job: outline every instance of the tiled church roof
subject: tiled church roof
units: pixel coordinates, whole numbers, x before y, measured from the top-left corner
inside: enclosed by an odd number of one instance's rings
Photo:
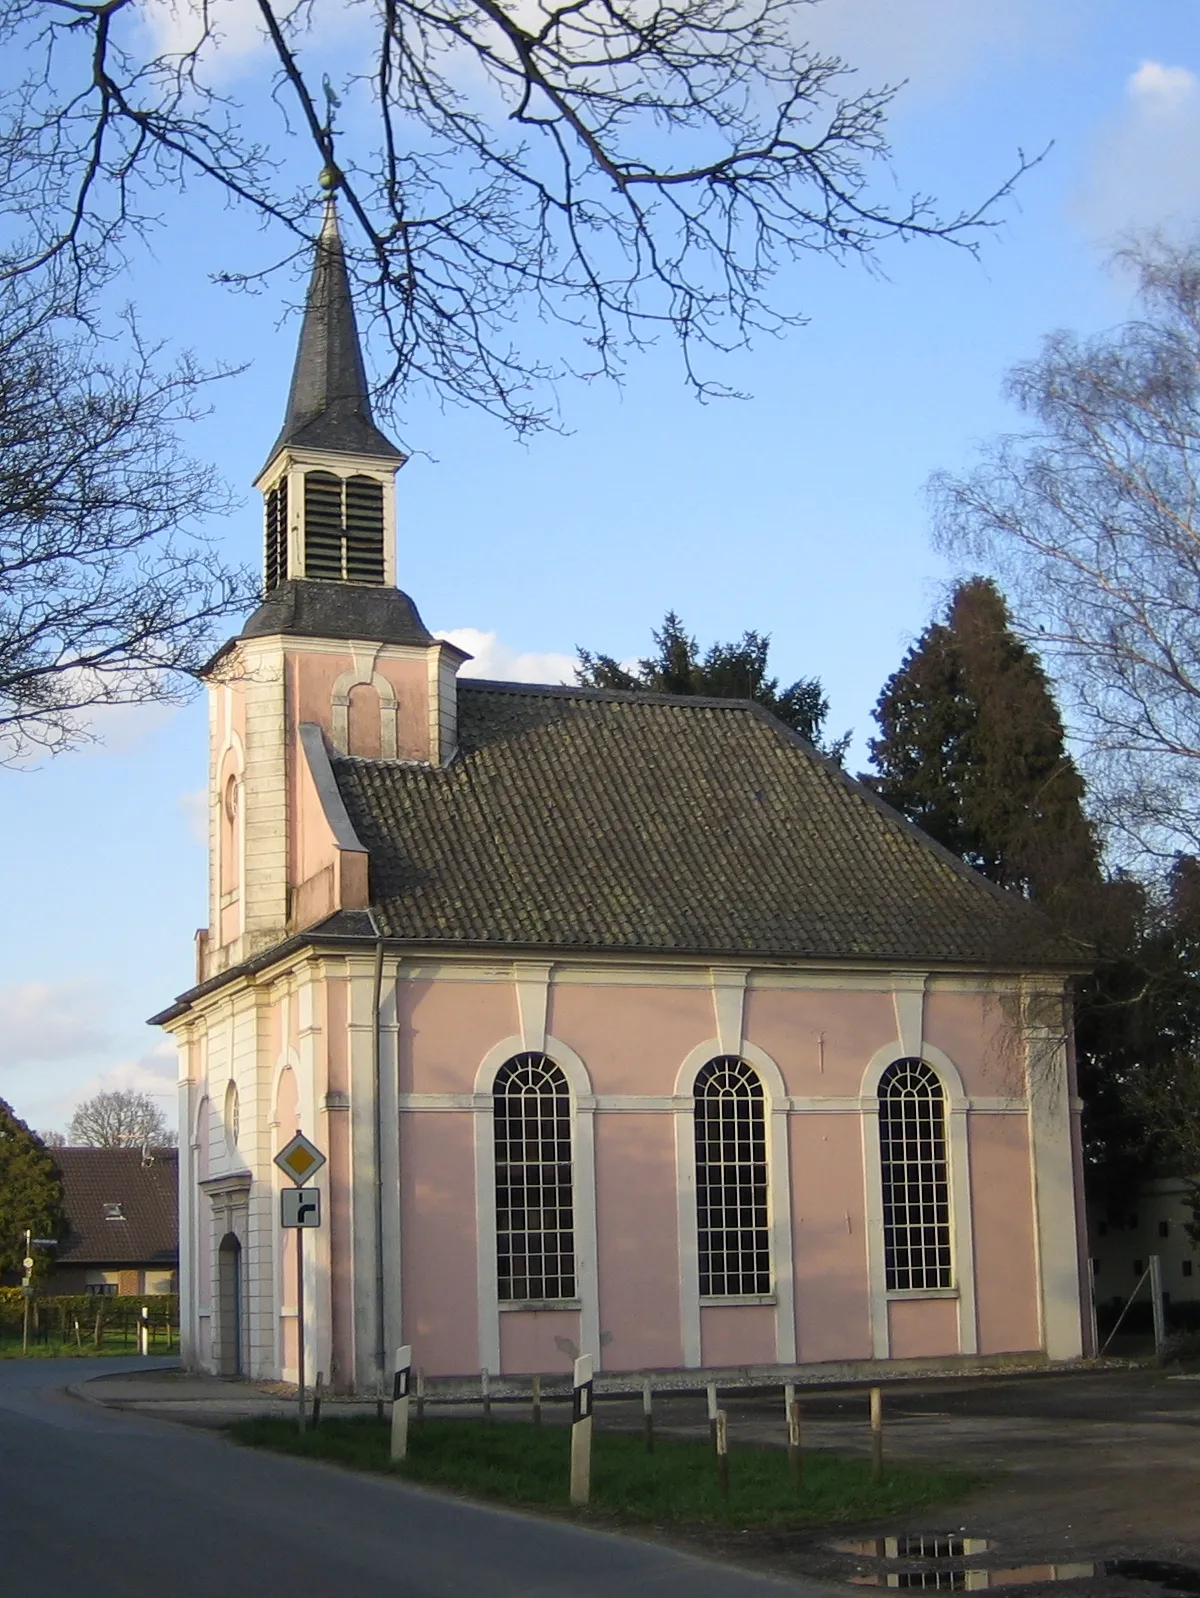
[[[459,756],[448,768],[335,756],[334,770],[353,825],[369,852],[375,920],[384,936],[421,942],[743,957],[820,958],[1016,966],[1079,965],[1084,951],[1057,935],[1030,905],[971,872],[761,710],[749,703],[459,681]]]

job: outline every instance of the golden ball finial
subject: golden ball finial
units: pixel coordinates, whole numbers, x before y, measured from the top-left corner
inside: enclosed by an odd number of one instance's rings
[[[336,168],[331,165],[326,165],[319,175],[318,181],[321,188],[326,194],[332,194],[337,188],[340,182],[340,174]]]

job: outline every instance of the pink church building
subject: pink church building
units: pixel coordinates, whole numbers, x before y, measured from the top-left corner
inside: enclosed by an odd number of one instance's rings
[[[299,1128],[324,1152],[322,1228],[303,1234],[308,1380],[320,1369],[341,1391],[373,1392],[401,1342],[427,1374],[566,1372],[560,1341],[594,1354],[602,1371],[693,1370],[1010,1355],[1079,1356],[1086,1334],[1080,1149],[1068,993],[1080,961],[1027,904],[972,873],[753,703],[461,679],[464,652],[432,636],[397,581],[395,477],[405,458],[373,423],[332,201],[316,255],[285,423],[257,484],[265,498],[265,599],[210,665],[210,899],[195,986],[155,1019],[179,1044],[181,1294],[185,1360],[203,1369],[296,1379],[298,1353],[294,1233],[281,1231],[277,1153]]]

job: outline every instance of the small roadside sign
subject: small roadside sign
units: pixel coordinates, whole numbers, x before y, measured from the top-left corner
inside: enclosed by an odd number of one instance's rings
[[[314,1175],[326,1162],[324,1154],[308,1139],[300,1132],[275,1156],[274,1162],[299,1186]]]
[[[23,1258],[22,1264],[25,1271],[30,1271],[34,1268],[35,1261],[33,1257],[28,1255]]]
[[[295,1187],[281,1191],[281,1224],[283,1228],[318,1228],[321,1223],[320,1189]]]

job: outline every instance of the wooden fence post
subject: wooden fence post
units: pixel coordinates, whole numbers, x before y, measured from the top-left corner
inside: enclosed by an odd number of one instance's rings
[[[718,1489],[722,1497],[728,1498],[730,1485],[729,1478],[728,1443],[727,1417],[725,1411],[719,1410],[716,1417],[715,1430],[715,1443]]]
[[[882,1482],[884,1475],[883,1440],[883,1412],[882,1393],[880,1388],[874,1386],[870,1391],[870,1422],[872,1438],[872,1480],[876,1483]]]
[[[535,1374],[532,1378],[532,1392],[531,1401],[533,1425],[540,1427],[542,1420],[541,1383],[540,1375]]]
[[[801,1410],[799,1401],[793,1399],[789,1407],[788,1420],[788,1455],[789,1469],[794,1487],[799,1490],[803,1483],[803,1461],[801,1445]]]
[[[643,1429],[645,1450],[648,1454],[654,1451],[654,1436],[652,1398],[652,1385],[650,1377],[644,1377],[642,1385]]]

